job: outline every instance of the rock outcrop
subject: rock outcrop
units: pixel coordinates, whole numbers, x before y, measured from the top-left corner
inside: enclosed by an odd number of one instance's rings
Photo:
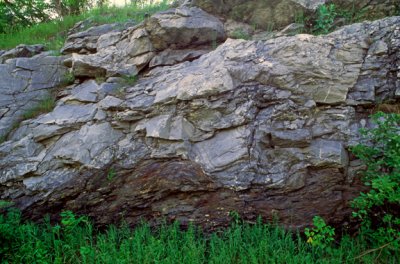
[[[11,129],[15,123],[19,123],[22,115],[33,107],[52,92],[58,85],[62,83],[67,72],[67,68],[61,65],[65,58],[61,56],[52,56],[52,52],[43,52],[44,47],[40,45],[29,46],[21,45],[7,52],[0,56],[0,137],[5,136]]]
[[[310,14],[316,10],[319,5],[333,3],[339,9],[360,12],[364,15],[368,16],[372,18],[394,15],[400,6],[396,1],[388,0],[330,0],[267,0],[236,0],[232,1],[214,0],[187,0],[182,2],[188,6],[197,6],[212,14],[218,15],[223,17],[245,22],[263,29],[278,28],[283,28],[291,23],[295,22],[296,16],[301,16],[304,14]]]
[[[357,142],[359,128],[368,126],[368,108],[383,100],[395,100],[395,92],[399,89],[400,55],[400,16],[351,25],[325,36],[298,35],[262,41],[227,40],[214,50],[205,50],[203,46],[225,37],[221,22],[197,8],[181,8],[158,14],[139,25],[121,32],[112,32],[98,37],[94,54],[73,54],[65,63],[81,78],[81,83],[67,89],[52,112],[24,122],[0,147],[0,199],[11,199],[30,217],[40,217],[45,213],[57,214],[62,210],[68,209],[91,216],[101,225],[123,219],[133,224],[144,218],[155,221],[161,217],[200,224],[210,227],[225,225],[230,211],[236,211],[250,220],[260,215],[267,218],[278,217],[285,225],[299,227],[310,223],[313,216],[318,214],[333,222],[340,223],[349,214],[348,201],[361,190],[354,172],[361,165],[349,154],[348,147]],[[133,85],[122,76],[143,69],[139,80]],[[98,75],[110,77],[100,85],[90,78]]]
[[[106,34],[96,37],[97,42],[93,43],[93,37],[86,41],[86,34],[78,33],[69,38],[72,42],[62,49],[67,52],[72,49],[69,47],[75,47],[73,50],[83,49],[81,43],[91,43],[90,49],[95,52],[92,54],[85,55],[74,53],[70,59],[66,61],[66,65],[71,67],[74,75],[79,77],[120,76],[130,76],[135,75],[152,61],[151,66],[164,65],[172,64],[169,61],[177,62],[194,59],[200,56],[205,47],[211,50],[212,44],[225,40],[224,26],[218,19],[210,15],[198,8],[194,7],[190,8],[178,8],[158,13],[149,18],[143,23],[137,26],[129,28],[121,32],[112,31]],[[201,53],[190,50],[185,52],[181,49],[198,47]],[[173,52],[158,54],[166,49],[175,50],[181,50],[178,52]],[[81,35],[85,36],[82,38],[76,37]],[[93,32],[90,29],[85,32]]]

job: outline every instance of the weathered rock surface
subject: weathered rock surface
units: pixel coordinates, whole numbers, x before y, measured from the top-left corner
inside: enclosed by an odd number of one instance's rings
[[[13,58],[24,57],[31,57],[40,53],[44,51],[44,46],[42,45],[18,45],[17,47],[8,51],[4,51],[3,53],[0,53],[0,63],[4,63],[7,59]]]
[[[51,91],[63,81],[67,68],[61,65],[65,57],[51,56],[50,52],[39,53],[43,50],[43,46],[37,45],[33,46],[19,46],[15,49],[9,51],[2,55],[0,59],[8,58],[0,67],[0,137],[8,133],[13,125],[20,120],[21,115],[33,107],[42,99],[50,94]],[[37,53],[41,54],[35,55]]]
[[[283,28],[291,23],[295,22],[295,16],[301,14],[314,12],[319,5],[329,3],[333,3],[338,9],[355,10],[361,10],[370,17],[381,17],[389,15],[394,15],[399,5],[396,1],[388,0],[331,0],[333,1],[324,0],[237,0],[226,1],[220,0],[187,0],[182,2],[187,6],[197,6],[212,14],[218,15],[223,17],[245,22],[251,25],[257,25],[258,28],[267,29],[272,27]]]
[[[212,43],[221,41],[225,39],[224,25],[218,19],[195,7],[190,8],[182,7],[158,13],[149,18],[143,23],[134,27],[129,28],[121,32],[112,31],[101,36],[95,35],[97,42],[90,38],[86,37],[92,31],[99,32],[103,30],[89,29],[87,31],[75,34],[69,38],[70,42],[64,47],[64,52],[82,49],[96,51],[95,53],[86,55],[74,53],[72,57],[65,62],[66,65],[71,67],[75,76],[81,76],[86,77],[135,75],[141,70],[146,67],[149,63],[158,53],[168,49],[172,50],[196,47],[207,45],[211,49]],[[202,55],[195,51],[187,51],[186,53],[169,51],[169,54],[160,54],[152,61],[151,66],[164,65],[193,59]],[[77,35],[82,35],[86,36],[81,40],[77,41]],[[83,46],[82,42],[91,44],[90,48]]]
[[[99,38],[103,35],[107,34],[119,36],[121,31],[126,28],[134,25],[131,23],[126,23],[122,24],[118,23],[112,24],[106,24],[98,26],[90,27],[89,29],[82,31],[69,35],[64,46],[60,51],[64,53],[69,53],[74,52],[83,54],[96,53],[98,46],[98,41],[101,49],[105,45]],[[109,43],[111,38],[108,38]]]
[[[229,211],[235,210],[250,220],[261,215],[267,218],[277,217],[288,226],[305,226],[317,213],[332,222],[341,222],[349,214],[348,201],[359,193],[360,187],[354,174],[354,166],[359,166],[348,152],[348,146],[357,142],[359,128],[368,125],[366,107],[382,100],[394,100],[399,88],[398,76],[400,67],[400,17],[351,25],[326,36],[299,35],[262,41],[227,40],[216,49],[193,60],[184,56],[183,63],[165,67],[172,59],[154,59],[156,55],[165,54],[177,47],[185,49],[194,43],[199,46],[213,40],[206,33],[216,32],[222,39],[224,35],[222,23],[197,8],[184,8],[159,14],[140,25],[122,32],[121,38],[109,47],[88,55],[79,55],[82,62],[110,76],[121,67],[146,65],[153,59],[152,69],[141,76],[135,84],[118,83],[118,78],[108,78],[107,83],[98,84],[92,80],[87,80],[67,91],[52,112],[24,122],[9,140],[0,145],[0,199],[11,199],[31,217],[40,217],[45,213],[57,214],[62,210],[69,209],[90,215],[100,224],[114,222],[122,218],[131,223],[137,223],[141,218],[154,219],[165,217],[186,223],[191,221],[211,227],[227,224]],[[85,73],[73,55],[67,63],[75,72]],[[183,33],[178,42],[167,34],[176,34],[178,24]],[[199,16],[209,20],[198,23]]]

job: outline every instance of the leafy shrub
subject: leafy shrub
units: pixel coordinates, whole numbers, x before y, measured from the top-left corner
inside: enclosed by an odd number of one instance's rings
[[[367,167],[362,173],[365,184],[370,187],[369,191],[361,194],[353,201],[352,205],[356,210],[352,215],[362,220],[362,229],[372,243],[378,246],[385,244],[390,248],[400,250],[400,245],[399,241],[400,237],[400,114],[393,113],[387,114],[379,112],[372,116],[372,121],[375,126],[369,129],[362,129],[360,132],[362,137],[361,143],[351,148],[351,151],[360,159],[364,162]]]
[[[307,237],[307,243],[308,243],[314,246],[318,246],[324,249],[326,248],[330,248],[333,241],[334,241],[334,237],[335,233],[334,228],[326,224],[323,218],[319,216],[315,216],[313,219],[313,224],[315,227],[311,229],[307,228],[305,228],[305,234]]]
[[[318,34],[326,34],[333,30],[334,26],[334,22],[337,15],[336,8],[334,4],[329,4],[331,5],[321,5],[317,10],[317,17],[315,22],[314,31]]]

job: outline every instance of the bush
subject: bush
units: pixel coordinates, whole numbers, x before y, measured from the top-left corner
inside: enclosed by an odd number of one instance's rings
[[[334,4],[329,4],[331,5],[322,5],[318,7],[317,14],[317,18],[316,18],[314,31],[318,34],[326,34],[333,30],[334,26],[334,22],[337,15],[336,8]]]
[[[334,228],[330,226],[325,223],[324,219],[319,216],[315,216],[313,219],[313,223],[315,227],[311,229],[307,228],[305,228],[305,234],[307,237],[307,243],[310,243],[311,245],[320,247],[323,249],[327,249],[331,247],[332,242],[334,242],[334,237],[335,233]]]
[[[372,120],[374,124],[373,128],[361,130],[361,143],[351,148],[351,150],[358,158],[362,160],[367,167],[362,173],[365,184],[370,187],[369,192],[363,193],[353,201],[352,205],[356,210],[353,215],[361,220],[363,232],[375,246],[380,246],[385,245],[386,249],[391,249],[400,250],[400,245],[399,241],[400,237],[400,114],[392,113],[387,114],[379,112],[372,116]]]

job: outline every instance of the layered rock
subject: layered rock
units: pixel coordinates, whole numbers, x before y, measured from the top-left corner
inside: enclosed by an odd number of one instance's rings
[[[136,83],[130,85],[111,77],[101,84],[89,79],[66,91],[52,112],[24,122],[8,141],[0,145],[0,199],[12,199],[30,217],[40,217],[45,213],[57,214],[65,208],[90,215],[101,225],[123,219],[133,224],[144,218],[155,221],[163,217],[202,224],[211,228],[228,223],[229,211],[237,211],[249,220],[260,215],[270,219],[277,217],[288,226],[304,226],[317,214],[333,222],[341,222],[349,214],[348,201],[360,192],[354,171],[358,164],[348,152],[348,146],[357,142],[359,128],[368,126],[368,111],[364,109],[381,100],[394,100],[399,86],[398,80],[400,55],[400,17],[352,25],[326,36],[299,35],[263,41],[226,40],[222,45],[206,54],[191,55],[181,63],[170,66],[175,60],[157,60],[154,56],[164,53],[176,55],[175,49],[186,49],[212,41],[207,32],[217,32],[222,39],[225,32],[219,30],[221,24],[213,17],[196,8],[183,8],[158,14],[144,23],[125,31],[106,49],[99,48],[99,42],[114,39],[107,34],[99,37],[95,54],[74,56],[67,63],[75,72],[82,72],[81,76],[96,76],[84,72],[97,71],[112,76],[114,69],[146,67],[152,58],[154,68],[143,74]],[[169,38],[179,32],[183,33],[179,38]],[[197,23],[199,16],[209,20]]]
[[[382,17],[390,15],[395,15],[400,5],[393,0],[351,0],[334,0],[330,1],[326,0],[240,0],[227,1],[219,0],[188,0],[181,2],[189,6],[197,6],[212,14],[218,15],[223,17],[245,22],[251,25],[255,25],[259,28],[265,29],[278,28],[282,28],[294,22],[297,16],[314,12],[319,5],[333,3],[339,9],[361,12],[371,18]]]
[[[29,46],[21,45],[16,48],[6,52],[0,57],[0,113],[0,137],[6,135],[15,124],[20,122],[21,116],[27,111],[31,109],[44,98],[50,94],[55,87],[62,83],[67,72],[67,68],[61,65],[66,57],[58,56],[52,56],[52,52],[43,52],[43,46],[39,45]]]
[[[62,49],[66,52],[84,48],[81,43],[91,42],[90,48],[93,54],[86,55],[74,53],[72,57],[64,63],[71,67],[74,75],[79,77],[118,76],[130,76],[135,75],[152,61],[151,66],[166,65],[177,62],[191,60],[200,56],[205,48],[212,49],[212,43],[216,43],[225,39],[225,34],[223,24],[218,19],[195,7],[190,8],[182,7],[158,13],[149,18],[143,23],[134,27],[131,27],[121,32],[112,31],[106,34],[100,36],[96,35],[94,42],[92,38],[81,38],[77,41],[76,35],[88,35],[88,32],[100,32],[100,30],[89,29],[83,33],[77,33],[69,38],[70,42]],[[168,49],[173,51],[168,53],[163,51]],[[191,48],[191,50],[183,51],[184,48]],[[193,51],[197,46],[201,50]],[[174,53],[173,50],[180,50]]]

